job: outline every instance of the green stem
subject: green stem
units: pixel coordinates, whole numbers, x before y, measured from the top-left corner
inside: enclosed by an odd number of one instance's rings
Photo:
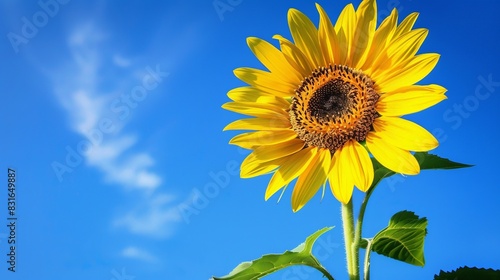
[[[344,234],[346,255],[347,261],[347,267],[350,280],[359,280],[359,249],[354,248],[354,238],[355,234],[354,227],[354,219],[352,199],[348,204],[342,204],[342,217]]]
[[[366,192],[365,196],[361,205],[356,224],[355,233],[353,244],[354,250],[359,254],[360,245],[362,233],[362,227],[365,213],[368,202],[377,184],[375,184]],[[369,279],[369,259],[371,247],[371,244],[369,243],[366,249],[364,267],[364,278],[365,280]]]
[[[366,248],[364,264],[364,280],[369,280],[370,278],[370,270],[369,272],[370,266],[370,257],[372,241],[370,238],[369,240],[367,240],[368,243]]]
[[[372,186],[366,193],[360,208],[356,225],[354,241],[356,243],[358,250],[361,239],[362,232],[362,228],[364,217],[364,216],[369,199],[375,188],[375,186]]]

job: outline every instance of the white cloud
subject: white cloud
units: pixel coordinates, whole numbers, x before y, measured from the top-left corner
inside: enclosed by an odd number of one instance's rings
[[[191,51],[200,37],[195,34],[195,26],[189,26],[182,30],[174,28],[178,34],[166,36],[179,38],[173,43],[169,43],[165,49],[164,39],[166,34],[161,33],[171,29],[162,29],[151,42],[145,56],[128,57],[122,53],[119,45],[114,44],[112,39],[102,26],[90,21],[73,28],[66,40],[70,55],[70,59],[60,60],[63,64],[51,74],[57,99],[67,113],[71,128],[85,139],[93,140],[94,145],[84,154],[86,164],[101,171],[106,182],[118,184],[128,189],[134,189],[134,205],[127,211],[121,213],[112,221],[113,225],[130,233],[157,238],[165,238],[171,236],[178,225],[183,222],[178,210],[179,202],[176,198],[158,189],[164,183],[161,175],[154,171],[155,159],[148,151],[140,150],[141,139],[135,135],[124,132],[129,117],[112,112],[110,105],[117,100],[121,101],[122,94],[130,94],[132,89],[143,81],[146,75],[151,75],[144,65],[138,66],[137,58],[157,64],[160,57],[162,71],[180,64],[181,60]],[[128,247],[122,252],[123,256],[147,260],[156,259],[152,255],[135,247]],[[114,130],[110,133],[102,133],[95,142],[100,122],[109,117],[113,122]],[[149,65],[155,71],[155,65]],[[129,107],[130,112],[136,109]],[[164,26],[172,26],[165,22]],[[168,53],[173,54],[167,57]]]
[[[145,153],[138,153],[129,157],[126,161],[121,163],[109,162],[101,162],[99,166],[102,169],[107,173],[106,179],[112,182],[116,182],[128,186],[137,186],[146,189],[153,189],[160,185],[161,179],[159,176],[152,172],[148,171],[148,167],[153,166],[154,162],[150,155]]]
[[[149,262],[158,262],[158,258],[153,255],[147,251],[143,249],[134,246],[131,246],[124,248],[120,254],[124,257],[142,261]]]
[[[103,109],[104,104],[102,98],[94,97],[90,92],[83,90],[76,90],[71,96],[71,103],[70,107],[75,110],[73,110],[72,114],[74,121],[73,125],[77,132],[86,136],[89,131],[94,128],[99,120],[100,113]]]
[[[127,67],[131,65],[131,61],[128,59],[120,55],[117,54],[113,56],[113,63],[118,66],[123,68]]]
[[[179,213],[177,205],[173,196],[165,194],[157,194],[157,195],[143,199],[142,203],[128,213],[124,216],[115,220],[114,225],[117,227],[124,227],[133,233],[159,238],[164,238],[170,236],[174,231],[176,226],[182,219]]]
[[[60,103],[67,111],[71,127],[78,133],[92,142],[91,149],[85,154],[86,162],[102,171],[107,182],[117,183],[126,187],[150,190],[157,188],[162,182],[161,177],[153,171],[154,161],[151,155],[143,151],[137,151],[138,138],[121,132],[125,122],[112,112],[110,106],[111,102],[117,98],[117,94],[129,91],[141,81],[134,76],[140,67],[132,67],[130,60],[118,54],[110,55],[111,51],[115,46],[111,46],[100,29],[91,23],[81,24],[72,32],[67,40],[71,59],[53,74],[55,91]],[[103,119],[112,120],[114,128],[113,133],[103,133],[99,125]],[[124,71],[115,71],[115,68],[123,68],[127,66],[131,68]],[[101,73],[116,73],[105,75]],[[98,140],[94,137],[99,134]]]
[[[105,143],[95,146],[86,154],[89,164],[94,165],[101,165],[105,162],[110,162],[117,158],[123,153],[130,148],[136,143],[137,139],[129,135],[110,140]]]
[[[137,152],[124,159],[121,155],[134,146],[138,140],[134,137],[127,135],[128,136],[117,137],[102,144],[93,147],[86,155],[89,166],[95,166],[104,172],[106,181],[119,184],[130,188],[138,187],[144,189],[152,190],[161,184],[162,180],[160,176],[147,169],[154,166],[154,160],[149,154],[145,153]]]

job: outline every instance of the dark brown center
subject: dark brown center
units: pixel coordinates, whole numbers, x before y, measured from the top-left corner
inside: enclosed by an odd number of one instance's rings
[[[292,126],[299,138],[306,142],[307,146],[315,146],[328,149],[333,153],[349,140],[364,141],[368,133],[372,128],[373,122],[378,115],[375,106],[380,95],[374,90],[373,81],[366,75],[361,72],[342,65],[333,65],[317,69],[303,81],[292,101],[289,113]]]

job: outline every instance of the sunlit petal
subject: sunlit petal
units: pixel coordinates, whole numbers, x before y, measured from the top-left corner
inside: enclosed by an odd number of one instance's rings
[[[369,150],[379,162],[387,168],[394,171],[398,173],[412,175],[418,174],[420,171],[420,167],[417,161],[413,155],[407,150],[402,149],[395,146],[387,142],[387,140],[383,138],[374,132],[375,133],[370,133],[367,137],[366,142]]]
[[[393,145],[402,149],[413,151],[428,151],[438,147],[438,140],[424,128],[410,121],[397,117],[381,117],[376,119],[373,125],[377,135]]]
[[[330,167],[330,162],[331,156],[329,150],[325,149],[319,149],[318,153],[308,165],[304,172],[300,175],[298,179],[295,187],[292,194],[292,208],[294,212],[298,211],[316,194],[319,189],[325,182],[327,178]]]

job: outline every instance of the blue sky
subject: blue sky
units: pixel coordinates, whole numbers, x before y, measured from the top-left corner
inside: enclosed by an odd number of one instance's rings
[[[231,74],[233,69],[241,66],[262,67],[246,45],[246,37],[255,36],[268,40],[276,33],[290,38],[286,20],[287,9],[299,8],[317,23],[318,18],[313,1],[218,1],[229,8],[224,11],[216,10],[213,1],[91,1],[22,1],[4,0],[0,2],[1,106],[0,166],[6,175],[8,167],[15,169],[17,176],[16,273],[7,271],[8,234],[6,225],[0,228],[0,279],[207,279],[213,275],[224,275],[240,262],[262,255],[294,248],[308,235],[325,226],[337,226],[319,240],[317,250],[318,257],[337,279],[345,279],[339,203],[328,193],[322,201],[319,194],[297,214],[291,211],[289,191],[278,205],[275,197],[266,203],[263,198],[269,176],[251,179],[239,179],[239,164],[248,152],[226,144],[238,132],[221,132],[225,125],[240,116],[221,109],[227,91],[243,84]],[[373,255],[371,279],[432,279],[434,274],[464,265],[500,268],[500,221],[499,190],[495,163],[500,154],[494,143],[499,134],[500,77],[498,45],[500,26],[497,15],[500,4],[495,1],[478,1],[474,4],[460,5],[455,1],[440,1],[432,4],[408,0],[378,1],[380,19],[396,6],[403,17],[414,11],[421,12],[416,26],[430,28],[430,33],[420,52],[437,52],[442,55],[437,67],[422,83],[437,83],[446,86],[448,99],[426,111],[408,117],[433,132],[441,143],[434,153],[476,166],[470,169],[447,171],[427,171],[413,177],[396,176],[382,182],[372,197],[365,220],[367,238],[385,226],[393,213],[407,209],[430,219],[425,246],[427,264],[423,269]],[[319,273],[306,269],[288,269],[267,279],[320,279]],[[2,183],[0,194],[0,224],[7,224],[7,183]],[[333,20],[348,1],[319,1]],[[355,202],[359,202],[362,193],[355,192]]]

